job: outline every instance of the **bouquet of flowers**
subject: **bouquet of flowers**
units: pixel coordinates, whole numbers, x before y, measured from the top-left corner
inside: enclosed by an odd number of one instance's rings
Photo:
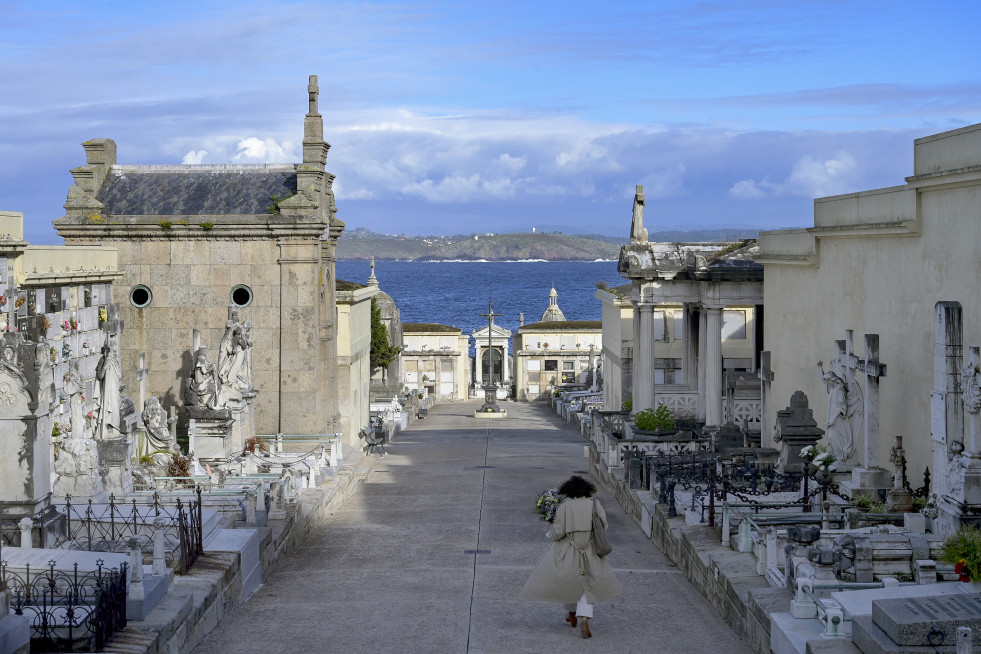
[[[551,523],[554,519],[558,505],[565,497],[559,494],[557,488],[551,487],[539,493],[536,503],[535,510],[540,514],[541,519]]]
[[[836,460],[834,454],[829,451],[826,446],[818,444],[819,445],[810,445],[801,449],[799,454],[818,469],[833,469],[832,466]]]
[[[960,582],[981,581],[981,531],[973,527],[965,526],[947,537],[942,546],[940,560],[946,563],[954,565],[954,570],[959,576]]]

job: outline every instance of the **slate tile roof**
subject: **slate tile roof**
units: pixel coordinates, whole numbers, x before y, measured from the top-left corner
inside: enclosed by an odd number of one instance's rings
[[[130,168],[113,166],[96,198],[104,204],[104,212],[109,215],[235,215],[266,214],[273,195],[281,199],[296,194],[296,172],[293,166],[279,166],[274,168],[234,166],[223,167],[205,166],[136,167]]]

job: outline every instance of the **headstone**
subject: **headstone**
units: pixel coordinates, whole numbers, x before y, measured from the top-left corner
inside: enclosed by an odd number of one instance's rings
[[[960,378],[962,367],[962,309],[959,302],[938,302],[935,309],[934,332],[934,387],[931,393],[931,436],[933,445],[932,484],[931,491],[941,498],[949,489],[945,473],[952,458],[951,447],[958,443],[963,448],[963,405],[960,399]]]
[[[853,641],[864,653],[930,651],[934,648],[945,648],[938,651],[952,651],[957,644],[959,627],[969,627],[974,634],[981,634],[981,594],[953,594],[949,595],[873,600],[871,616],[855,616],[853,626]],[[972,645],[981,645],[981,639],[977,635],[972,638]]]
[[[779,443],[781,451],[776,467],[784,473],[801,473],[806,471],[808,462],[801,454],[802,448],[818,443],[825,431],[818,427],[808,403],[807,396],[800,390],[793,392],[789,407],[777,412],[775,440]]]
[[[947,468],[947,490],[940,499],[939,506],[938,526],[941,533],[951,533],[961,526],[966,525],[981,527],[981,432],[981,358],[981,347],[970,347],[969,359],[961,371],[960,385],[962,406],[967,415],[967,436],[964,442],[954,441],[951,448],[952,457]]]

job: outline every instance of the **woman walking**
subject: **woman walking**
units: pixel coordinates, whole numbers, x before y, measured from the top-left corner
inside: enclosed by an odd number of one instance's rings
[[[573,476],[560,487],[558,492],[566,497],[557,508],[554,520],[548,534],[552,542],[537,564],[521,593],[524,598],[541,601],[563,603],[568,613],[566,620],[573,628],[579,624],[582,639],[591,637],[589,621],[593,616],[593,603],[622,595],[622,588],[606,559],[596,555],[592,535],[592,523],[594,510],[603,524],[607,524],[606,515],[600,503],[592,498],[597,488],[581,477]]]

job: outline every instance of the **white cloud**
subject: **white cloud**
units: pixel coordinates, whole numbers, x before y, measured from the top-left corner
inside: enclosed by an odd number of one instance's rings
[[[767,176],[758,182],[752,179],[746,179],[738,181],[730,187],[728,193],[731,197],[742,200],[753,200],[784,195],[813,198],[839,194],[854,190],[858,181],[858,166],[853,156],[846,151],[839,151],[834,158],[822,160],[806,155],[796,161],[784,183],[774,183]]]
[[[853,157],[847,152],[838,152],[835,158],[821,161],[808,156],[802,157],[795,165],[785,185],[791,194],[815,197],[839,194],[850,190],[850,185],[857,170],[857,166]]]
[[[286,141],[281,144],[272,138],[260,139],[256,137],[248,137],[239,141],[236,146],[237,153],[234,158],[235,161],[240,161],[260,163],[282,163],[293,162],[297,161],[297,155],[292,152],[292,145]]]
[[[201,164],[206,156],[208,155],[208,151],[204,150],[193,151],[193,150],[186,153],[183,157],[181,161],[182,164]]]
[[[506,153],[499,156],[499,163],[502,168],[510,172],[515,173],[519,171],[525,167],[527,163],[527,157],[514,157]]]

